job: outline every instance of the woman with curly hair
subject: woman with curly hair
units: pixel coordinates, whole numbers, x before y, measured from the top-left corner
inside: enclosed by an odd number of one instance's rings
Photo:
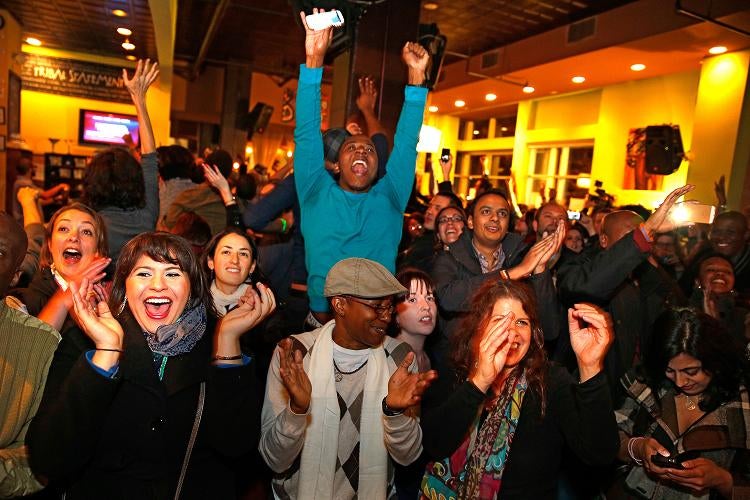
[[[644,364],[622,378],[622,383],[627,389],[628,398],[617,414],[621,437],[620,458],[631,466],[623,485],[619,485],[617,498],[626,497],[669,499],[724,498],[745,498],[750,490],[747,485],[750,478],[746,466],[749,458],[750,400],[747,389],[747,363],[742,346],[710,315],[692,309],[667,310],[655,322],[650,349],[645,351]]]
[[[127,241],[144,232],[154,231],[159,212],[157,161],[154,136],[146,104],[147,89],[155,82],[159,74],[158,63],[152,63],[147,59],[138,62],[133,78],[128,78],[126,70],[123,70],[123,79],[135,106],[139,124],[141,147],[141,163],[124,148],[110,148],[95,155],[89,163],[84,180],[83,202],[97,211],[105,221],[107,228],[109,254],[115,262],[120,251]]]
[[[492,499],[497,498],[556,498],[558,473],[566,446],[587,464],[608,464],[614,460],[618,446],[618,435],[602,361],[613,339],[609,317],[602,310],[589,304],[577,304],[568,311],[570,338],[578,362],[579,374],[576,380],[565,370],[547,361],[533,293],[525,284],[509,281],[489,281],[478,290],[472,301],[471,310],[452,340],[455,377],[443,375],[424,397],[422,424],[424,450],[435,460],[428,465],[422,484],[422,498]]]

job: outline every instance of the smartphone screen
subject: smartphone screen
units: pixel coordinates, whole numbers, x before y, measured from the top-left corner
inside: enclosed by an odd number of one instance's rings
[[[441,154],[441,160],[442,162],[446,162],[449,161],[450,155],[450,149],[448,148],[443,148]]]
[[[696,203],[683,203],[675,204],[671,211],[671,216],[674,222],[678,224],[694,224],[698,223],[705,224],[711,224],[715,216],[716,210],[715,206]]]
[[[580,220],[581,213],[580,212],[568,210],[567,212],[569,221],[570,220]]]

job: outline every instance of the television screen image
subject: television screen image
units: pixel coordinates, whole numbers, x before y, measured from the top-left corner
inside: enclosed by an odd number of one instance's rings
[[[136,115],[131,115],[81,109],[79,120],[79,143],[83,144],[100,145],[116,145],[127,146],[128,142],[138,143],[139,135],[139,129]],[[130,136],[130,140],[124,139],[125,135]]]

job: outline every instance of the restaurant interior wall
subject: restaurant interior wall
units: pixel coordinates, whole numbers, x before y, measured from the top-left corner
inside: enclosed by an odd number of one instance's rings
[[[5,21],[5,26],[0,32],[0,106],[3,112],[3,120],[0,120],[0,135],[3,141],[0,151],[0,179],[3,183],[7,181],[6,177],[7,159],[6,149],[9,140],[8,125],[9,74],[11,70],[16,74],[20,74],[20,63],[16,56],[20,52],[22,31],[19,23],[6,9],[0,9],[0,13]],[[0,207],[6,207],[6,189],[0,189]]]

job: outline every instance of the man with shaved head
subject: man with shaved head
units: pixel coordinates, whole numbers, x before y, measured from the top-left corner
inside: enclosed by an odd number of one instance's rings
[[[605,360],[605,369],[612,388],[618,392],[614,394],[616,407],[622,397],[619,378],[640,359],[640,355],[648,340],[647,335],[653,322],[663,308],[667,297],[674,289],[674,284],[666,273],[660,272],[658,264],[653,258],[649,259],[653,238],[657,232],[667,230],[669,211],[679,197],[693,189],[689,184],[670,193],[658,209],[645,221],[635,212],[620,210],[607,214],[604,218],[599,242],[603,251],[563,263],[558,270],[558,285],[561,301],[567,306],[576,302],[586,301],[595,303],[605,308],[612,316],[615,329],[615,341]],[[560,339],[555,356],[558,360],[567,364],[570,352],[569,339]]]
[[[0,400],[0,485],[0,499],[28,495],[43,488],[30,470],[25,442],[28,425],[38,409],[51,360],[60,338],[59,334],[51,327],[36,318],[6,306],[4,297],[26,253],[27,236],[20,224],[9,214],[0,211],[0,378],[2,382],[2,396]]]

